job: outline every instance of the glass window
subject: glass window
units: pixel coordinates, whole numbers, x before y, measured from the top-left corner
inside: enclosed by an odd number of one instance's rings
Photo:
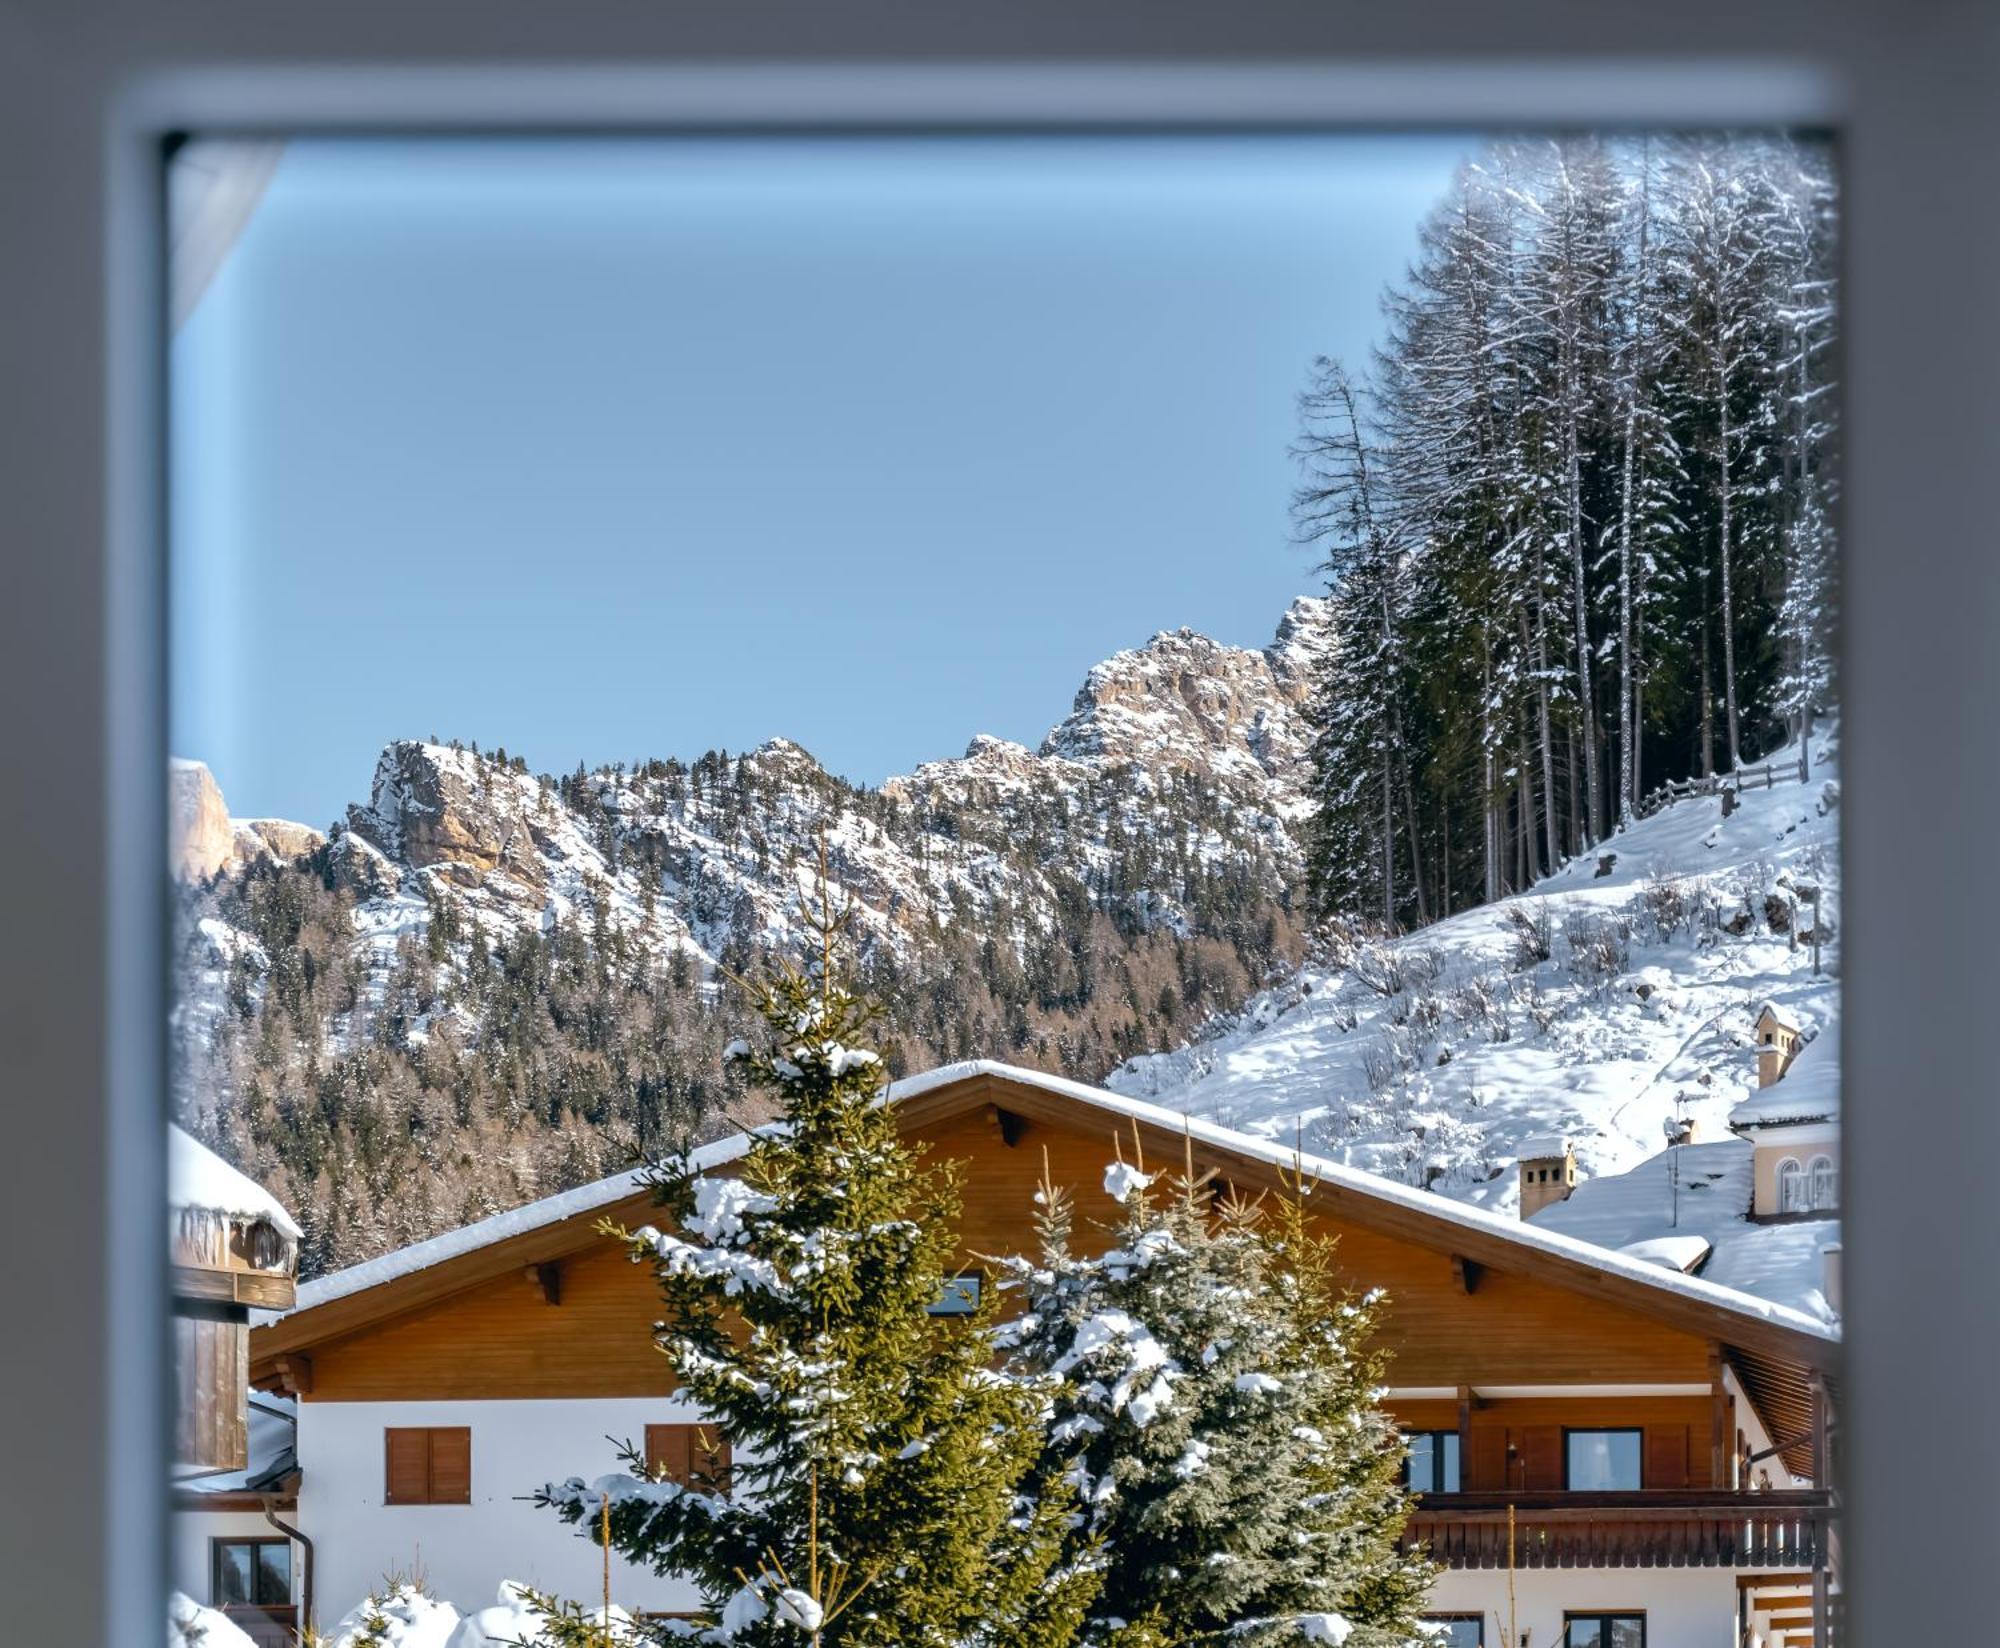
[[[1795,1158],[1784,1158],[1775,1169],[1779,1212],[1807,1211],[1807,1188],[1801,1164]]]
[[[1483,1615],[1463,1614],[1464,1615],[1427,1616],[1422,1622],[1429,1632],[1425,1640],[1439,1648],[1484,1648]]]
[[[1460,1439],[1457,1431],[1417,1431],[1407,1435],[1408,1455],[1406,1484],[1414,1493],[1448,1493],[1460,1491]]]
[[[1638,1429],[1565,1431],[1567,1487],[1574,1491],[1635,1491],[1642,1487],[1642,1432]]]
[[[289,1541],[282,1538],[213,1539],[212,1543],[213,1603],[219,1607],[285,1606],[292,1601],[292,1561]]]
[[[1815,1210],[1830,1211],[1838,1206],[1838,1171],[1831,1157],[1823,1155],[1814,1157],[1808,1169],[1810,1207]]]
[[[1564,1648],[1645,1648],[1645,1616],[1641,1613],[1623,1614],[1566,1614]]]
[[[969,1273],[947,1279],[936,1302],[930,1309],[930,1313],[936,1315],[972,1314],[980,1302],[982,1277],[977,1273]]]

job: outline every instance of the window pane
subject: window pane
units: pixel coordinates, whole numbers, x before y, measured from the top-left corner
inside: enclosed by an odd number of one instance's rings
[[[1434,1484],[1433,1432],[1417,1432],[1408,1437],[1408,1464],[1407,1481],[1411,1490],[1422,1493],[1432,1491]]]
[[[215,1605],[220,1606],[247,1604],[252,1600],[252,1570],[251,1547],[244,1543],[219,1543],[215,1545],[216,1590]]]
[[[289,1545],[281,1542],[260,1543],[254,1548],[257,1560],[256,1601],[266,1605],[281,1605],[290,1603],[292,1574]]]
[[[1568,1434],[1568,1487],[1576,1491],[1629,1491],[1641,1487],[1641,1437],[1639,1431],[1573,1431]]]
[[[1446,1432],[1439,1435],[1442,1469],[1437,1489],[1442,1492],[1460,1492],[1460,1438],[1457,1432]]]
[[[1569,1622],[1565,1637],[1565,1648],[1602,1648],[1602,1621],[1595,1618],[1583,1619],[1573,1619]]]
[[[982,1277],[976,1273],[946,1279],[943,1285],[937,1302],[932,1305],[930,1313],[934,1315],[951,1315],[970,1314],[976,1309],[980,1300]]]
[[[1432,1634],[1423,1639],[1439,1648],[1483,1648],[1482,1618],[1461,1616],[1454,1618],[1425,1621]]]
[[[1644,1637],[1643,1616],[1622,1616],[1613,1618],[1610,1622],[1610,1648],[1642,1648]]]

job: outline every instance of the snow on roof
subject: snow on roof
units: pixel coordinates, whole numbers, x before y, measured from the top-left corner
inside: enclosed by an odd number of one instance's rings
[[[1728,1125],[1736,1130],[1789,1123],[1835,1120],[1840,1114],[1840,1064],[1837,1027],[1829,1027],[1797,1053],[1779,1081],[1754,1092],[1731,1109]]]
[[[1281,1167],[1300,1166],[1313,1180],[1399,1206],[1441,1222],[1493,1236],[1708,1306],[1834,1343],[1840,1335],[1824,1320],[1783,1303],[1676,1273],[1548,1227],[1532,1225],[1143,1101],[1069,1079],[984,1058],[943,1065],[889,1085],[886,1102],[904,1101],[984,1075],[1033,1087],[1133,1121],[1184,1134],[1194,1142]],[[644,1170],[636,1170],[544,1199],[318,1279],[298,1288],[297,1310],[304,1311],[509,1237],[617,1203],[643,1188]],[[750,1136],[740,1133],[695,1150],[692,1165],[706,1169],[735,1159],[746,1151]]]
[[[171,1209],[200,1209],[250,1221],[266,1220],[295,1241],[302,1235],[299,1227],[276,1197],[173,1124],[168,1125],[168,1173],[169,1201]]]
[[[1651,1243],[1696,1238],[1710,1249],[1699,1281],[1736,1294],[1752,1294],[1824,1323],[1834,1314],[1825,1298],[1819,1248],[1838,1237],[1838,1222],[1816,1220],[1790,1224],[1760,1224],[1752,1221],[1754,1147],[1749,1140],[1729,1138],[1663,1150],[1624,1173],[1585,1180],[1564,1200],[1537,1212],[1526,1228],[1572,1237],[1633,1256]]]
[[[1655,1237],[1625,1245],[1619,1251],[1629,1256],[1685,1273],[1693,1272],[1712,1252],[1712,1245],[1705,1237],[1690,1234],[1684,1235]]]
[[[1567,1135],[1546,1134],[1530,1136],[1521,1140],[1517,1152],[1517,1160],[1524,1161],[1561,1158],[1569,1154],[1573,1148],[1571,1139]]]
[[[339,1299],[508,1238],[617,1204],[645,1190],[647,1171],[637,1168],[572,1190],[546,1197],[299,1285],[295,1309],[304,1310]],[[722,1165],[742,1155],[749,1143],[748,1134],[736,1134],[699,1148],[691,1154],[694,1165],[701,1170]]]
[[[1771,1017],[1779,1026],[1796,1031],[1801,1028],[1798,1020],[1786,1009],[1780,1006],[1774,1000],[1765,1000],[1761,1006],[1757,1018],[1759,1022],[1766,1016]]]

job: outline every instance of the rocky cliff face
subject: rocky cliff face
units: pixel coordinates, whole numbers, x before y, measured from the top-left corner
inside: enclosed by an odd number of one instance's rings
[[[1226,647],[1188,630],[1161,635],[1092,669],[1070,713],[1036,751],[993,737],[975,736],[962,757],[932,762],[869,791],[832,777],[801,747],[780,739],[743,754],[554,778],[460,747],[401,740],[381,752],[367,802],[352,806],[330,843],[302,827],[265,820],[233,827],[205,767],[177,769],[176,812],[189,818],[178,855],[189,877],[326,849],[329,876],[356,897],[357,942],[378,973],[392,965],[398,942],[421,934],[442,905],[492,937],[583,922],[659,958],[678,951],[704,966],[788,944],[823,834],[840,891],[855,900],[859,943],[908,960],[944,925],[976,918],[1019,949],[1056,925],[1058,908],[1096,899],[1130,926],[1185,931],[1219,883],[1284,903],[1298,880],[1306,735],[1303,662],[1324,622],[1322,603],[1302,598],[1264,651]]]
[[[184,881],[197,881],[262,860],[294,858],[316,850],[326,840],[321,833],[306,826],[278,819],[231,820],[223,794],[206,765],[198,761],[175,759],[169,768],[170,865],[175,876]]]

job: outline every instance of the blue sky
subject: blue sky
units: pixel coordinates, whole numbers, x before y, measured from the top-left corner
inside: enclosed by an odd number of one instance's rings
[[[367,791],[376,751],[391,738],[434,735],[503,746],[546,770],[796,738],[832,769],[867,783],[961,749],[979,731],[1037,743],[1098,658],[1184,623],[1235,644],[1263,645],[1291,596],[1318,585],[1288,526],[1296,397],[1314,354],[1363,358],[1380,329],[1379,292],[1413,255],[1417,224],[1472,143],[1456,137],[1307,137],[305,142],[291,145],[255,218],[173,346],[173,749],[210,762],[237,816],[283,815],[322,825]]]

